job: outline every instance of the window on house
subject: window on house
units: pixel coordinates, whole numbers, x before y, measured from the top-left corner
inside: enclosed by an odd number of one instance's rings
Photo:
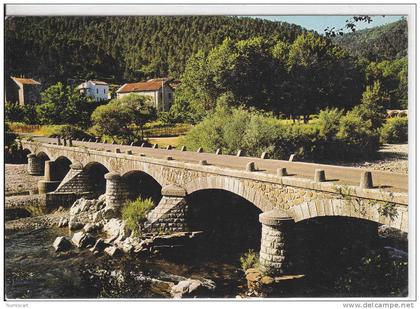
[[[99,92],[99,89],[95,89],[98,91],[96,91],[98,95]]]
[[[169,92],[168,95],[168,97],[171,101],[172,97],[172,93]]]
[[[104,88],[104,90],[104,95],[106,92]]]

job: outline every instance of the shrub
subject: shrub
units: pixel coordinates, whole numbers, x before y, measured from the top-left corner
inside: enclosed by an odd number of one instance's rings
[[[147,219],[147,215],[150,210],[154,208],[154,204],[151,198],[146,199],[144,200],[140,197],[133,201],[127,201],[123,207],[122,212],[122,217],[126,224],[128,228],[132,231],[134,235],[139,235],[139,230],[141,226]]]
[[[380,132],[381,137],[381,141],[385,143],[406,143],[408,140],[408,117],[398,117],[396,118],[392,118],[388,119],[381,129]]]
[[[12,122],[22,121],[24,117],[24,111],[22,107],[17,103],[8,102],[6,101],[4,106],[4,110],[5,120],[8,121],[14,121]]]
[[[340,147],[336,149],[336,155],[343,159],[348,158],[363,158],[370,157],[378,152],[380,144],[378,130],[374,129],[370,120],[364,120],[357,114],[357,110],[354,109],[341,118],[339,130],[337,134],[337,138],[340,143]]]
[[[8,147],[10,147],[14,145],[16,140],[17,136],[16,134],[12,132],[8,123],[5,123],[4,130],[5,134],[4,135],[4,145]]]
[[[91,135],[87,133],[82,129],[78,127],[70,125],[62,125],[57,131],[50,135],[54,137],[57,136],[65,137],[63,138],[81,139],[85,138],[86,139],[92,138],[92,135]]]
[[[336,135],[339,129],[339,126],[340,120],[343,115],[343,111],[336,108],[332,108],[334,109],[328,109],[322,110],[319,114],[318,120],[319,132],[320,135],[327,138],[331,138]]]
[[[250,249],[240,257],[240,259],[241,267],[244,272],[248,269],[253,268],[257,268],[259,265],[259,255],[254,250]]]

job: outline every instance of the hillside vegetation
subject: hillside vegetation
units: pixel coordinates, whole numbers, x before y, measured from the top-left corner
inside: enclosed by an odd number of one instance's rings
[[[5,21],[5,39],[6,76],[24,74],[40,80],[45,87],[60,81],[66,83],[70,80],[81,80],[95,78],[119,83],[161,76],[180,77],[190,56],[201,50],[207,52],[221,43],[228,37],[234,40],[246,39],[256,36],[274,40],[280,39],[290,43],[304,30],[299,26],[259,19],[216,16],[190,16],[186,17],[158,16],[130,17],[12,17]]]
[[[334,40],[337,44],[346,49],[354,56],[365,58],[370,61],[394,60],[406,56],[408,43],[407,37],[408,33],[407,21],[403,19],[396,22],[373,28],[357,31],[354,33],[349,33],[342,36],[337,36]]]

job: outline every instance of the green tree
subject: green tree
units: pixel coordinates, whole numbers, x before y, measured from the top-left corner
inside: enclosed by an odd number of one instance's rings
[[[92,120],[96,132],[100,135],[106,135],[111,136],[115,141],[115,138],[121,139],[126,142],[135,142],[143,140],[142,130],[145,123],[156,118],[156,110],[153,106],[149,98],[144,96],[134,94],[130,94],[117,99],[112,100],[108,104],[99,106],[92,114]]]
[[[295,110],[294,113],[298,115],[307,115],[317,113],[322,109],[328,107],[339,107],[348,108],[353,106],[359,102],[362,91],[363,77],[356,65],[345,51],[333,44],[330,40],[312,33],[306,33],[300,35],[293,43],[290,47],[288,62],[288,68],[292,85],[292,104]]]
[[[78,90],[65,85],[60,82],[48,88],[41,93],[42,104],[36,106],[36,112],[38,120],[41,124],[70,124],[79,125],[86,128],[90,123],[90,116],[97,105],[92,99],[79,93]]]

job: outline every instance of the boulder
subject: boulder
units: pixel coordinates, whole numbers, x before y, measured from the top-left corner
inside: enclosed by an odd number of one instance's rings
[[[68,226],[71,231],[78,230],[82,229],[84,226],[84,224],[77,219],[73,217],[74,218],[71,218],[68,222]]]
[[[65,237],[61,236],[56,238],[53,244],[53,248],[54,247],[56,252],[65,251],[67,251],[71,249],[72,245],[70,241]]]
[[[111,257],[116,257],[121,255],[121,251],[118,247],[114,246],[109,246],[104,249],[104,252],[108,254]]]
[[[101,224],[88,223],[84,225],[83,230],[88,233],[96,231],[102,228],[104,226]]]
[[[103,220],[102,213],[102,211],[98,211],[94,213],[92,217],[92,221],[95,223],[97,223]]]
[[[110,238],[114,238],[114,236],[116,240],[118,237],[118,241],[122,241],[126,238],[129,237],[129,232],[125,224],[121,219],[113,218],[112,218],[103,226],[103,230]]]
[[[90,247],[94,245],[95,243],[95,239],[91,234],[83,232],[84,231],[80,231],[76,233],[73,236],[71,241],[78,247],[81,248]]]
[[[204,292],[208,292],[210,290],[215,290],[215,283],[210,280],[206,280],[206,282],[201,281],[196,279],[181,280],[178,284],[173,286],[171,290],[171,294],[173,298],[177,298],[192,297],[197,296]]]
[[[114,208],[110,207],[105,207],[101,212],[103,219],[108,220],[116,217],[117,216],[117,212]]]
[[[95,251],[101,252],[102,251],[109,246],[109,244],[105,243],[103,239],[101,238],[97,239],[97,240],[93,246],[90,250],[95,253]]]

